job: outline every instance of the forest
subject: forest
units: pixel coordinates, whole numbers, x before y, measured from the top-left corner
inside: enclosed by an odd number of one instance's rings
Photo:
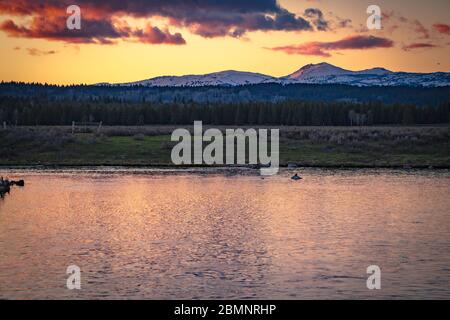
[[[194,120],[200,120],[207,125],[263,125],[286,126],[345,126],[378,125],[419,125],[442,124],[450,123],[450,103],[443,103],[438,106],[427,107],[401,104],[388,105],[380,102],[364,103],[340,102],[319,102],[286,100],[278,102],[260,102],[201,104],[191,102],[185,103],[165,103],[120,101],[116,99],[104,98],[96,101],[65,99],[55,99],[32,97],[0,97],[0,124],[5,126],[70,125],[74,122],[80,123],[87,122],[96,122],[111,126],[118,125],[134,126],[139,125],[181,125],[192,124]]]

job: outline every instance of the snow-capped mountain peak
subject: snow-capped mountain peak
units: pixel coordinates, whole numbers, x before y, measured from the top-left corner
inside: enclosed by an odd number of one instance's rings
[[[303,67],[297,71],[285,77],[287,79],[303,82],[310,80],[315,80],[313,81],[329,79],[331,77],[346,75],[387,75],[393,72],[383,68],[375,68],[358,71],[354,71],[348,70],[326,63],[320,63],[318,64],[309,64]]]
[[[258,73],[244,72],[232,70],[228,70],[204,75],[168,76],[163,76],[141,81],[122,84],[128,86],[139,85],[159,87],[164,87],[168,86],[179,87],[192,86],[190,87],[213,86],[235,86],[260,83],[274,81],[277,79],[276,78]]]
[[[348,70],[326,63],[306,65],[290,75],[278,78],[258,73],[230,70],[201,75],[169,76],[162,76],[141,81],[119,84],[100,84],[98,85],[127,86],[133,86],[138,85],[150,87],[192,87],[215,86],[237,86],[267,83],[292,84],[342,84],[356,86],[407,86],[430,87],[450,86],[450,73],[439,72],[435,73],[419,73],[393,72],[384,68],[379,67],[357,71]]]
[[[310,78],[314,78],[327,76],[334,75],[345,74],[349,72],[349,71],[332,65],[327,63],[320,63],[318,64],[309,64],[303,67],[297,71],[285,77],[286,79],[295,80],[301,80]]]

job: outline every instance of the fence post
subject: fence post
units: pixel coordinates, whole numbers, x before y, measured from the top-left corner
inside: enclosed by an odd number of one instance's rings
[[[72,134],[74,134],[75,130],[75,123],[76,122],[72,121]]]

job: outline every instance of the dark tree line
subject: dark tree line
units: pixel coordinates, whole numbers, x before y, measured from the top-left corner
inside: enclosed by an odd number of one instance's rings
[[[450,123],[450,103],[446,103],[439,106],[426,107],[409,105],[385,105],[379,102],[375,103],[358,104],[346,102],[311,102],[285,101],[274,103],[265,102],[261,103],[209,104],[184,103],[164,104],[144,102],[124,102],[108,99],[104,99],[96,101],[55,100],[46,98],[8,97],[0,97],[0,126],[4,121],[9,125],[71,125],[72,121],[79,122],[102,122],[106,125],[165,125],[192,124],[194,120],[202,120],[205,124],[220,125],[317,125],[333,126],[360,125],[412,125],[439,124]]]
[[[361,87],[345,85],[330,85],[296,84],[285,85],[279,84],[263,84],[236,86],[171,87],[123,86],[92,86],[83,85],[61,86],[41,84],[30,84],[10,82],[6,83],[1,82],[0,87],[0,97],[34,98],[54,100],[68,100],[94,102],[114,101],[134,103],[144,102],[154,104],[230,104],[258,102],[269,102],[273,103],[287,100],[319,102],[335,102],[369,103],[375,101],[389,105],[398,104],[421,106],[437,106],[450,101],[450,86],[429,88],[419,87],[392,87],[388,86],[382,87]]]

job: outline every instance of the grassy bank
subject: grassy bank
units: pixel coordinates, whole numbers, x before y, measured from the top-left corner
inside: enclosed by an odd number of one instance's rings
[[[395,167],[402,166],[425,167],[450,167],[450,127],[281,127],[280,131],[280,164],[296,163],[301,166],[362,167]],[[94,128],[84,128],[72,135],[70,127],[19,127],[0,131],[0,165],[8,166],[21,165],[171,165],[170,154],[174,143],[170,142],[170,134],[176,128],[167,126],[149,126],[147,127],[105,127],[99,132]]]

